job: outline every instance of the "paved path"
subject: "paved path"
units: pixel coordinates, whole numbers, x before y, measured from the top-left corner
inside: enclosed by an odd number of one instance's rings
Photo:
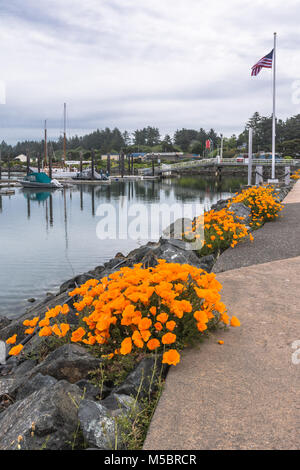
[[[285,206],[278,219],[274,221],[266,223],[262,228],[253,233],[254,238],[254,242],[246,241],[241,243],[234,248],[230,248],[221,255],[215,264],[213,270],[216,274],[222,272],[232,269],[249,266],[292,257],[300,256],[300,179],[284,200]]]
[[[231,314],[238,316],[242,323],[242,327],[215,334],[196,349],[186,350],[179,365],[171,368],[167,378],[165,388],[153,418],[144,447],[151,450],[170,449],[174,450],[221,449],[299,449],[299,403],[300,365],[292,364],[292,342],[300,340],[299,319],[300,256],[293,257],[289,245],[285,245],[289,258],[231,270],[218,274],[218,278],[223,285],[223,299]],[[288,231],[291,237],[293,229],[297,231],[294,240],[300,242],[300,226],[297,222],[295,214],[285,210],[283,218],[291,216],[295,226]],[[298,198],[289,205],[300,207]],[[217,343],[218,339],[224,339],[224,346]],[[279,238],[277,246],[279,250],[283,238]],[[278,232],[275,224],[273,230],[273,237]],[[282,250],[280,258],[285,254]]]

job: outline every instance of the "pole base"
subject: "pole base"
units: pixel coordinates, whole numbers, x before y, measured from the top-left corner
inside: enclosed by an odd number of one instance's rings
[[[268,179],[268,184],[274,184],[279,182],[279,180],[277,179]]]

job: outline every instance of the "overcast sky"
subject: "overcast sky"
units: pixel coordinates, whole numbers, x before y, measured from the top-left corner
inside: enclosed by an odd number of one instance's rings
[[[277,104],[277,117],[284,118],[299,113],[300,105],[292,102],[292,86],[294,81],[300,79],[300,39],[299,28],[300,0],[229,0],[225,1],[207,0],[0,0],[0,38],[1,76],[6,88],[6,104],[0,104],[0,139],[12,143],[22,139],[42,138],[43,121],[47,118],[50,138],[58,138],[63,128],[63,103],[68,102],[68,135],[81,134],[108,126],[130,131],[149,125],[158,126],[162,134],[174,132],[178,128],[213,128],[227,136],[241,132],[249,116],[255,111],[268,116],[272,111],[272,71],[265,69],[256,77],[250,77],[251,66],[273,48],[273,31],[278,32],[277,71],[278,75]]]

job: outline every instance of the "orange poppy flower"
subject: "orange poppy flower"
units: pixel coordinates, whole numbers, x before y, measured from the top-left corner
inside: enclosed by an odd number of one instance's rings
[[[166,323],[166,322],[168,319],[168,314],[164,312],[163,312],[157,316],[157,320],[162,323]]]
[[[80,327],[72,333],[71,340],[73,342],[77,342],[81,341],[83,337],[86,333],[86,331],[81,327]]]
[[[51,327],[46,326],[42,328],[39,332],[39,336],[41,337],[48,336],[52,335],[52,331]]]
[[[149,340],[147,344],[147,346],[149,350],[153,350],[157,349],[160,345],[160,344],[159,340],[154,338],[154,339]]]
[[[240,322],[237,317],[233,316],[232,315],[231,321],[230,323],[232,327],[238,327],[240,326]]]
[[[132,349],[132,342],[131,338],[126,338],[122,341],[121,345],[120,352],[122,355],[126,355],[130,353]]]
[[[180,361],[180,355],[176,350],[172,349],[168,351],[167,351],[163,354],[163,358],[162,363],[163,363],[176,366]]]
[[[61,312],[62,314],[66,314],[69,313],[70,309],[68,305],[69,304],[64,304],[62,307]]]
[[[142,318],[138,324],[138,327],[140,331],[143,330],[148,330],[152,324],[152,323],[151,319],[150,319],[146,317]]]
[[[156,315],[157,309],[155,306],[152,306],[149,310],[152,315]]]
[[[169,320],[166,324],[166,328],[170,331],[173,331],[176,326],[176,322],[172,320],[170,322]]]
[[[10,355],[15,356],[19,354],[23,348],[23,345],[19,344],[20,345],[14,346],[14,347],[10,349],[9,354]]]
[[[151,335],[151,332],[148,330],[141,330],[141,333],[140,331],[143,340],[146,342],[148,341]]]
[[[12,336],[6,340],[6,343],[9,344],[15,344],[16,342],[17,334],[16,334]]]
[[[162,338],[162,343],[165,344],[171,344],[175,342],[176,340],[176,335],[170,332],[166,333]]]

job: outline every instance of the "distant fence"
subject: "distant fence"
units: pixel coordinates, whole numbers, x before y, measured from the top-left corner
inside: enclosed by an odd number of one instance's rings
[[[235,159],[224,159],[221,161],[216,158],[211,158],[209,159],[193,160],[185,162],[180,162],[172,164],[163,164],[159,167],[161,172],[168,172],[173,170],[205,166],[249,166],[247,161],[238,161]],[[295,166],[300,165],[300,160],[292,159],[276,159],[276,166]],[[252,162],[253,165],[268,166],[272,166],[272,159],[253,159]]]

